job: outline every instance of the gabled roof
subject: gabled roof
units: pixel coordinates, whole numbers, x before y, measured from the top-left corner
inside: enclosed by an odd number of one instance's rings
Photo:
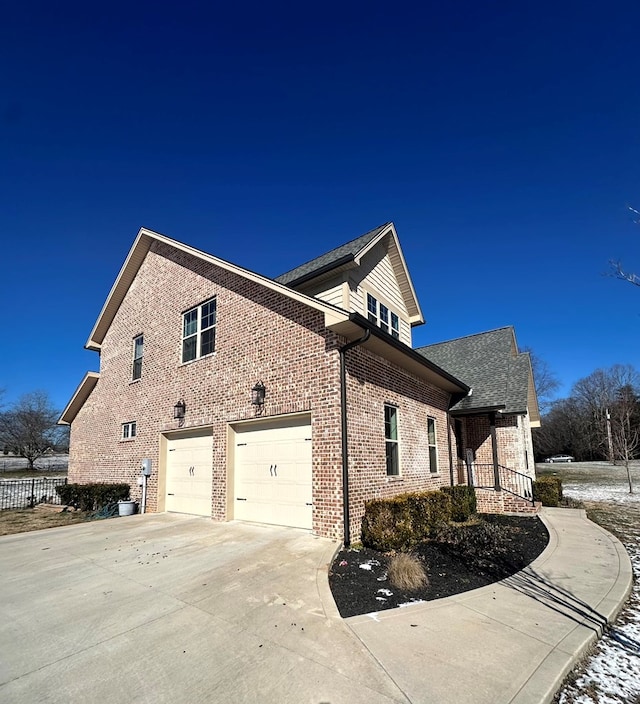
[[[417,352],[463,381],[472,388],[472,393],[453,406],[452,411],[467,412],[494,410],[505,413],[522,414],[528,411],[533,425],[539,423],[539,412],[535,392],[529,354],[518,352],[514,329],[510,326],[418,348]]]
[[[85,346],[89,349],[99,351],[103,340],[125,296],[154,241],[161,242],[259,284],[325,313],[325,324],[329,326],[334,323],[348,320],[348,313],[328,303],[296,291],[274,280],[243,268],[145,228],[141,228],[110,292]]]
[[[98,382],[99,377],[99,373],[95,372],[88,372],[74,393],[71,399],[57,421],[58,425],[70,425],[80,409],[84,404]]]
[[[275,278],[279,282],[293,287],[318,276],[345,263],[354,261],[363,249],[369,249],[372,243],[377,243],[381,236],[389,227],[392,223],[386,223],[330,251],[307,262]]]
[[[390,261],[409,315],[409,320],[412,325],[425,323],[399,242],[395,228],[392,222],[388,222],[348,242],[279,276],[275,280],[288,286],[295,288],[320,277],[343,268],[350,268],[359,265],[363,256],[384,239],[388,237],[388,250]]]

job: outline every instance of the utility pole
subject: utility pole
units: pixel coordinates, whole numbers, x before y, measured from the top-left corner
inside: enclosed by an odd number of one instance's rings
[[[610,412],[608,407],[606,410],[606,423],[607,433],[608,447],[609,461],[611,464],[615,464],[613,449],[612,435],[611,426],[611,417]]]

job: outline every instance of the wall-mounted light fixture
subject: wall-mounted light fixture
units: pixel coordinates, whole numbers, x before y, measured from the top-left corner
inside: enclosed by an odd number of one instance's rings
[[[251,391],[251,401],[252,405],[256,406],[260,406],[264,405],[265,398],[265,394],[266,390],[264,384],[260,381],[255,384]]]
[[[183,400],[179,400],[174,406],[174,413],[173,418],[179,420],[183,420],[185,416],[186,406],[185,402]]]

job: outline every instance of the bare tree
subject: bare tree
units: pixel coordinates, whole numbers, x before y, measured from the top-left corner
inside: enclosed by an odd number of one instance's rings
[[[18,456],[27,459],[29,469],[34,469],[34,462],[52,449],[59,443],[61,436],[61,429],[57,425],[58,411],[54,409],[48,395],[45,391],[35,391],[24,395],[9,409],[0,413],[0,443],[6,446]]]
[[[623,268],[621,261],[617,260],[610,260],[610,268],[609,275],[632,284],[640,287],[640,276]],[[632,212],[634,216],[634,220],[635,224],[640,224],[640,211],[630,206],[627,206],[628,210]]]
[[[522,351],[529,354],[531,362],[535,387],[540,411],[543,414],[549,411],[552,403],[553,396],[560,386],[560,382],[555,374],[550,368],[546,361],[529,347],[525,347]]]
[[[618,392],[616,402],[611,411],[611,426],[612,448],[615,462],[622,464],[626,470],[630,493],[633,493],[633,486],[630,469],[630,463],[640,448],[640,400],[636,391],[632,386],[622,386]]]
[[[616,278],[630,283],[636,286],[640,286],[640,277],[636,274],[623,269],[622,263],[617,260],[610,260],[610,275]]]

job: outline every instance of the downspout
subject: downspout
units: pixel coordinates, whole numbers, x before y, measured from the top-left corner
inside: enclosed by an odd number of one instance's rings
[[[498,450],[497,446],[496,423],[496,413],[492,411],[489,415],[490,433],[492,444],[492,453],[494,476],[494,488],[497,492],[501,490],[499,471]]]
[[[454,472],[452,450],[451,425],[451,417],[448,410],[446,415],[447,423],[447,435],[448,447],[449,461],[450,483],[451,486],[454,486]]]
[[[339,349],[340,357],[340,377],[341,399],[341,423],[342,445],[342,475],[343,503],[344,547],[350,547],[350,521],[349,498],[348,455],[347,420],[347,404],[346,373],[345,356],[347,351],[367,341],[370,336],[370,331],[367,329],[362,337],[345,345]]]

